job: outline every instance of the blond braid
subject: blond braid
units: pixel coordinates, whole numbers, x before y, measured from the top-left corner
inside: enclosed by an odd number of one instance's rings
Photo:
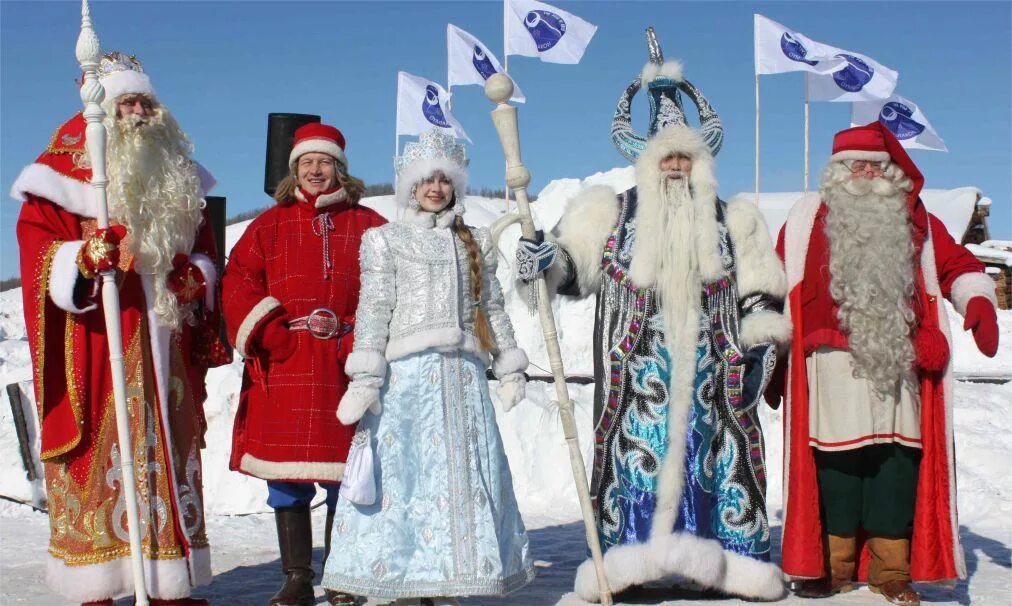
[[[482,293],[482,260],[479,247],[467,225],[465,224],[461,215],[457,215],[452,225],[453,231],[465,246],[469,256],[471,294],[475,304],[474,324],[475,334],[483,350],[492,351],[496,349],[496,345],[488,319],[480,305]]]

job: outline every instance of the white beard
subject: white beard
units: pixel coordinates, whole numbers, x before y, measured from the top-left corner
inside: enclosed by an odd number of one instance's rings
[[[168,111],[159,106],[143,124],[134,116],[117,120],[114,114],[105,120],[108,133],[107,171],[109,179],[108,196],[111,219],[127,227],[131,251],[135,257],[135,271],[153,276],[154,292],[153,310],[160,323],[173,329],[178,328],[187,311],[180,308],[174,295],[166,286],[166,277],[172,269],[172,259],[178,253],[190,254],[202,219],[201,209],[204,205],[196,165],[190,158],[192,151],[188,140]]]
[[[676,343],[680,341],[679,337],[695,336],[698,330],[698,311],[701,288],[701,281],[696,243],[697,231],[696,203],[693,199],[688,178],[668,179],[662,174],[660,188],[662,200],[658,215],[658,232],[663,235],[657,249],[656,274],[659,278],[656,285],[665,321],[665,329],[669,343]]]
[[[896,394],[901,381],[913,382],[914,349],[910,337],[915,318],[912,307],[914,291],[914,248],[905,192],[887,177],[855,180],[840,170],[832,177],[829,169],[820,192],[828,210],[825,230],[829,244],[830,294],[838,304],[840,327],[847,333],[851,353],[854,359],[854,376],[868,379],[880,394]]]

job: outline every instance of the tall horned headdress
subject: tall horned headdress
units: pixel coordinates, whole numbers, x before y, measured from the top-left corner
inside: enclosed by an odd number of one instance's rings
[[[682,65],[677,61],[665,61],[653,27],[648,27],[646,32],[649,60],[639,77],[632,81],[620,97],[613,118],[611,130],[612,141],[620,153],[634,163],[646,145],[647,140],[666,126],[673,125],[688,126],[680,94],[685,93],[692,101],[698,110],[700,125],[700,134],[711,154],[715,156],[720,150],[723,140],[723,126],[716,112],[699,90],[682,76]],[[631,121],[631,105],[633,97],[645,85],[648,97],[650,114],[647,138],[633,131]]]

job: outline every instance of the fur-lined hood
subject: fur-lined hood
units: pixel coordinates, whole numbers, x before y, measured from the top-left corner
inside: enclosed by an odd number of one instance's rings
[[[452,182],[457,199],[455,208],[459,208],[457,214],[463,214],[463,199],[466,194],[467,186],[467,172],[465,168],[446,158],[429,158],[416,160],[403,170],[398,177],[395,193],[395,197],[398,204],[405,208],[410,207],[413,186],[438,171],[443,172]]]
[[[696,249],[701,280],[708,282],[719,279],[724,273],[719,253],[717,220],[716,216],[717,182],[714,173],[714,159],[702,138],[696,130],[682,125],[668,125],[648,141],[635,166],[636,181],[638,194],[637,233],[629,275],[634,283],[641,287],[653,286],[656,282],[656,266],[659,255],[658,248],[666,235],[662,233],[661,206],[664,202],[659,164],[664,158],[673,153],[682,153],[693,160],[689,181],[693,200],[696,206]]]

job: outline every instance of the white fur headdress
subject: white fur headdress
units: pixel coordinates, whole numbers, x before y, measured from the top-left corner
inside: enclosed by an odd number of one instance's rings
[[[396,201],[403,206],[410,206],[414,188],[419,182],[437,172],[441,172],[449,178],[453,185],[456,198],[454,209],[455,214],[463,214],[464,210],[463,198],[466,194],[467,182],[467,166],[468,162],[464,145],[460,143],[451,134],[435,129],[423,133],[417,142],[406,143],[403,153],[395,159],[395,168],[397,175]]]

